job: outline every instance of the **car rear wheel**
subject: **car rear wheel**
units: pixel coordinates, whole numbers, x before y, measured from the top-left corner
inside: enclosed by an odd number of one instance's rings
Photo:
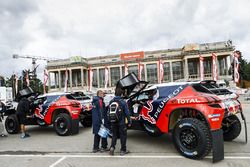
[[[163,135],[163,134],[156,125],[153,125],[149,123],[145,122],[143,123],[143,127],[149,136],[155,137],[159,137],[159,136]]]
[[[232,115],[228,117],[223,119],[222,124],[223,136],[225,141],[231,141],[238,137],[241,131],[241,123],[237,116],[236,115]]]
[[[199,120],[191,118],[185,118],[181,120],[180,120],[176,125],[173,132],[173,138],[174,144],[177,150],[184,156],[191,159],[201,159],[205,157],[206,155],[210,153],[212,146],[212,139],[211,134],[209,129],[204,123]]]
[[[87,119],[84,119],[80,120],[80,123],[83,125],[81,126],[87,127],[91,127],[92,126],[92,122],[91,118],[89,119],[85,118]]]
[[[9,115],[6,119],[5,121],[5,125],[6,131],[10,134],[15,134],[19,132],[20,130],[20,126],[17,116],[15,114],[11,114],[13,115]]]
[[[54,122],[54,128],[56,132],[59,136],[67,136],[71,134],[71,130],[72,120],[70,116],[68,114],[64,113],[61,113],[57,115]]]

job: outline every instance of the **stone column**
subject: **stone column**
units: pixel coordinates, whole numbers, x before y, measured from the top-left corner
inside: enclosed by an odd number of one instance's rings
[[[50,71],[48,71],[48,93],[50,91],[51,87],[51,77],[50,79],[51,75],[50,77]],[[46,88],[46,85],[45,86]]]
[[[188,59],[186,58],[183,60],[185,61],[184,64],[184,78],[187,82],[189,78],[188,65]]]
[[[61,91],[61,70],[58,70],[58,81],[59,87],[59,91]]]
[[[72,69],[69,69],[69,73],[70,85],[70,89],[72,92]]]
[[[169,63],[170,67],[170,81],[173,82],[173,75],[172,62],[169,62],[170,64]]]

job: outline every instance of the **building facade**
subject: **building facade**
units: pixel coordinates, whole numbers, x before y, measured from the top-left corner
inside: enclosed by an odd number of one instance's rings
[[[232,41],[228,41],[200,44],[188,44],[181,48],[150,51],[145,51],[103,56],[87,58],[77,56],[62,60],[51,61],[47,63],[47,68],[49,75],[48,85],[49,87],[49,92],[60,91],[64,91],[66,86],[68,91],[86,91],[100,89],[105,89],[107,91],[113,91],[117,81],[126,74],[126,68],[129,72],[133,72],[137,75],[140,74],[140,79],[148,81],[152,84],[163,82],[190,81],[200,80],[200,65],[199,60],[200,54],[204,59],[203,63],[204,69],[204,79],[212,79],[212,54],[216,54],[216,61],[218,76],[218,80],[230,80],[231,76],[229,72],[231,56],[234,50],[234,46],[232,45]],[[108,69],[108,80],[107,87],[105,87],[106,75],[105,69]],[[160,63],[163,67],[163,71],[160,71]],[[161,78],[160,73],[164,76]]]

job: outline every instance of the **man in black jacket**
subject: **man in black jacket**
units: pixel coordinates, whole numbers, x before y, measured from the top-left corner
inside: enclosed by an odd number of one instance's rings
[[[27,97],[23,97],[18,104],[17,109],[17,114],[20,125],[21,133],[22,133],[21,136],[22,140],[23,139],[31,136],[26,132],[25,126],[24,123],[25,125],[25,120],[27,115],[30,111],[30,104],[32,100],[32,97],[26,98]]]
[[[120,155],[122,156],[128,153],[130,153],[129,152],[126,147],[127,135],[127,130],[126,123],[128,123],[129,128],[131,125],[131,120],[127,105],[125,101],[123,100],[121,96],[124,95],[124,90],[120,89],[121,88],[116,88],[115,92],[115,96],[113,100],[110,101],[110,105],[113,101],[119,101],[120,104],[122,109],[121,117],[119,118],[118,122],[115,122],[111,123],[112,133],[113,131],[112,141],[110,149],[110,155],[114,155],[114,152],[118,136],[120,136],[121,147],[120,151]]]
[[[0,137],[4,137],[8,136],[4,134],[4,125],[3,123],[4,119],[4,114],[6,111],[6,107],[4,103],[3,102],[2,103],[0,99]]]

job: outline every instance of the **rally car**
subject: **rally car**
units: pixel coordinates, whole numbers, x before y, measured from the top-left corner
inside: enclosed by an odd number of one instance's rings
[[[44,126],[53,125],[56,132],[59,136],[67,136],[73,134],[77,134],[79,131],[79,116],[82,109],[81,104],[77,101],[68,93],[49,93],[51,94],[40,95],[34,99],[34,101],[31,105],[31,110],[28,114],[25,120],[25,125],[37,125]],[[5,115],[7,116],[5,123],[6,131],[10,134],[14,134],[20,132],[20,127],[17,115],[15,109],[11,109],[6,111]],[[23,90],[22,97],[34,96],[32,89],[28,88]]]
[[[223,131],[222,126],[223,120],[226,114],[226,110],[225,105],[219,97],[203,86],[198,83],[189,83],[185,82],[181,83],[167,83],[154,85],[146,89],[148,82],[143,81],[139,81],[134,73],[130,73],[118,81],[117,86],[125,91],[125,97],[127,100],[128,107],[132,117],[134,118],[132,124],[132,129],[142,129],[152,136],[159,136],[165,133],[172,133],[173,141],[176,148],[183,156],[193,159],[202,159],[213,150],[213,161],[215,162],[224,159]],[[237,111],[243,114],[241,108],[238,108]]]

